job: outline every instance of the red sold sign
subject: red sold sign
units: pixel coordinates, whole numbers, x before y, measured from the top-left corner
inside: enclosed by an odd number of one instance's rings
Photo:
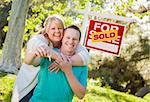
[[[87,48],[99,50],[110,53],[118,55],[119,53],[120,48],[123,35],[125,30],[125,26],[120,25],[118,24],[114,24],[106,22],[103,22],[91,20],[90,21],[88,32],[86,39],[85,45]]]

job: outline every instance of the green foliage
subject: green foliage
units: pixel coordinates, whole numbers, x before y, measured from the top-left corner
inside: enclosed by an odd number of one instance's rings
[[[78,17],[78,15],[82,16],[79,14],[78,14],[76,10],[83,9],[85,8],[87,3],[90,2],[91,4],[91,11],[102,12],[100,13],[106,12],[107,14],[107,9],[108,7],[103,5],[110,3],[108,1],[102,0],[67,0],[69,1],[63,0],[32,0],[32,1],[30,4],[29,11],[26,24],[25,32],[25,36],[24,38],[25,42],[29,39],[31,35],[35,34],[35,32],[39,31],[42,27],[42,25],[45,19],[48,15],[57,14],[63,15],[65,22],[66,25],[74,24],[75,23],[76,25],[76,20],[79,19],[81,21],[79,25],[81,28],[82,19],[83,21],[83,15],[82,17]],[[132,13],[136,16],[140,18],[142,18],[147,15],[147,17],[150,13],[150,12],[146,12],[141,14],[139,14],[136,12],[130,12],[130,9],[128,8],[132,8],[133,5],[141,1],[133,0],[124,1],[122,0],[115,0],[117,1],[113,1],[114,6],[113,4],[110,8],[116,10],[112,13],[124,16],[126,16],[127,13]],[[13,0],[3,0],[0,2],[4,3],[5,2],[9,2]],[[5,26],[4,31],[7,31],[7,27],[6,28]],[[4,6],[3,4],[2,6]],[[112,9],[111,11],[113,11]],[[118,3],[119,2],[121,3]]]
[[[142,24],[146,24],[146,22],[138,23],[130,23],[130,24],[123,22],[117,21],[117,22],[118,23],[124,24],[127,26],[127,30],[124,39],[123,48],[122,46],[120,56],[116,57],[109,56],[108,57],[106,53],[99,53],[96,57],[92,56],[91,64],[89,64],[90,73],[90,77],[93,77],[99,80],[100,80],[101,84],[98,85],[100,86],[105,86],[109,87],[110,84],[111,88],[112,88],[116,89],[130,93],[135,93],[138,89],[144,85],[144,83],[150,83],[150,76],[145,72],[148,72],[150,63],[150,49],[150,45],[148,33],[141,28]],[[141,0],[126,0],[128,1],[120,0],[116,0],[111,2],[107,2],[107,0],[52,0],[33,0],[30,4],[28,15],[26,21],[25,33],[24,38],[24,44],[27,42],[31,35],[35,34],[38,31],[42,28],[45,18],[49,15],[55,14],[59,14],[63,16],[64,20],[66,26],[73,24],[77,24],[80,28],[81,27],[83,19],[83,15],[77,13],[77,10],[81,9],[85,9],[87,3],[91,1],[91,11],[94,11],[102,13],[111,13],[123,16],[132,17],[136,17],[140,19],[141,20],[145,17],[150,15],[149,11],[141,13],[139,13],[137,9],[137,11],[132,9],[132,5],[133,6],[138,4],[135,4]],[[2,4],[0,7],[5,7],[2,2],[9,2],[12,0],[2,0],[0,3]],[[6,32],[8,28],[6,24],[4,28],[3,26],[3,30]],[[5,12],[1,10],[0,10],[0,14]],[[110,3],[114,3],[112,5],[108,4]],[[93,19],[95,17],[88,17]],[[106,20],[104,19],[98,18],[101,20]],[[112,20],[110,21],[115,22],[116,22],[116,21]],[[132,15],[127,15],[127,14],[131,14]],[[92,96],[94,97],[93,93]],[[106,21],[108,21],[107,18]],[[89,100],[91,99],[90,97]]]
[[[70,1],[60,0],[54,1],[56,0],[46,0],[36,1],[37,0],[33,1],[32,5],[30,5],[28,16],[26,23],[25,33],[24,38],[25,42],[29,39],[31,35],[35,34],[35,32],[39,31],[42,27],[42,25],[45,19],[48,15],[57,14],[59,14],[63,16],[64,17],[64,21],[66,26],[73,24],[78,24],[80,28],[83,19],[83,15],[78,14],[77,11],[77,10],[82,9],[84,9],[89,1],[90,0],[79,0],[81,1],[76,0]],[[91,2],[94,8],[90,10],[95,11],[100,11],[101,7],[100,5],[103,5],[104,1],[98,1],[91,0]],[[77,23],[76,22],[76,21],[78,18],[81,22]],[[39,4],[40,1],[40,6]]]
[[[110,85],[111,87],[112,88],[117,90],[134,94],[142,87],[145,85],[148,85],[150,82],[149,66],[150,64],[150,41],[147,34],[143,31],[137,32],[137,30],[133,30],[135,31],[132,31],[132,35],[127,35],[124,39],[124,43],[123,43],[120,55],[119,57],[108,55],[110,56],[105,56],[108,54],[104,53],[100,53],[94,56],[92,56],[92,58],[91,62],[89,66],[91,71],[89,72],[89,76],[93,78],[100,78],[103,80],[102,85]],[[140,35],[136,34],[139,33],[140,33]],[[137,28],[140,29],[140,27]]]
[[[115,5],[111,5],[111,10],[115,9],[114,13],[118,15],[127,16],[126,14],[130,13],[130,14],[135,16],[140,19],[142,23],[139,22],[135,23],[126,24],[122,22],[116,22],[122,24],[123,24],[127,26],[126,31],[126,33],[124,37],[120,55],[116,57],[116,56],[107,55],[106,53],[99,52],[93,56],[92,57],[91,63],[89,65],[91,71],[89,72],[89,76],[93,78],[101,78],[102,80],[102,86],[109,85],[114,89],[121,91],[130,93],[134,94],[137,90],[146,85],[150,83],[150,77],[149,73],[150,67],[150,42],[148,30],[148,24],[149,20],[143,19],[147,17],[148,17],[149,12],[138,13],[140,12],[131,9],[133,5],[137,3],[138,2],[134,0],[130,0],[126,2],[122,0],[121,1],[117,0],[112,3]],[[142,28],[142,24],[145,28],[147,27],[146,31]],[[108,7],[110,2],[109,2],[107,6],[105,7]],[[117,21],[112,21],[115,22]]]
[[[36,5],[38,4],[34,3],[29,7],[29,11],[27,20],[26,21],[25,33],[24,37],[25,43],[30,37],[30,36],[34,34],[38,31],[43,27],[43,23],[46,18],[48,15],[57,14],[63,15],[64,14],[64,10],[66,6],[66,4],[64,3],[54,1],[50,1],[47,3],[48,2],[44,2],[40,5]]]
[[[12,93],[12,89],[14,84],[15,79],[15,75],[4,73],[0,73],[0,101],[3,102],[10,102]]]
[[[13,0],[1,0],[0,3],[8,3],[12,1]],[[2,6],[2,5],[1,4],[1,6]]]
[[[0,48],[2,48],[3,45],[4,39],[5,38],[5,35],[8,28],[6,25],[7,25],[7,18],[9,16],[8,12],[10,10],[10,7],[11,7],[11,2],[9,0],[8,1],[5,1],[6,0],[0,1],[0,21],[1,23],[0,23]],[[4,30],[3,30],[4,27]],[[9,2],[8,2],[9,1]],[[5,26],[6,26],[6,27]]]

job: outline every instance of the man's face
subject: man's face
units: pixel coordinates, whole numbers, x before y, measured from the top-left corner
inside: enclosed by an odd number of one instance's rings
[[[76,30],[72,28],[69,28],[65,30],[63,39],[62,40],[62,48],[63,46],[65,50],[69,52],[75,52],[75,48],[76,50],[78,43],[79,45],[79,35],[80,37],[79,31]]]

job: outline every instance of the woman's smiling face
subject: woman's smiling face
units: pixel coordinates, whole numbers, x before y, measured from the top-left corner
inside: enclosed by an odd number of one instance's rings
[[[46,33],[48,34],[48,38],[53,42],[58,42],[62,40],[63,34],[64,29],[63,26],[59,21],[55,20],[56,21],[53,20],[50,25],[49,28],[48,28]]]

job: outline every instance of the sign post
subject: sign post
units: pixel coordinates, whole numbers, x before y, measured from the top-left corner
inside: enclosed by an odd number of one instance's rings
[[[81,42],[80,40],[81,45],[84,45],[88,48],[89,48],[89,42],[87,42],[91,40],[88,40],[92,38],[88,36],[90,35],[87,35],[88,37],[86,37],[86,31],[87,27],[88,29],[88,23],[87,25],[88,21],[88,17],[89,15],[92,16],[96,16],[102,18],[112,19],[126,22],[136,22],[136,20],[132,18],[125,17],[111,14],[103,14],[96,12],[90,12],[91,5],[92,4],[88,3],[85,9],[86,10],[78,10],[78,14],[79,13],[84,15],[83,25],[82,23],[81,34],[82,32],[81,37]],[[120,44],[118,47],[117,50],[111,52],[112,51],[105,51],[105,49],[103,50],[102,51],[114,53],[112,54],[118,54],[119,52],[119,51],[121,43],[121,42],[118,43]],[[117,36],[117,39],[121,39],[120,41],[121,41],[122,40],[123,32],[121,36],[119,32],[118,31],[119,36]],[[95,43],[95,46],[97,45],[96,43],[101,43],[103,42],[98,42],[98,40],[96,41],[97,40],[92,40],[93,42],[91,43]],[[121,26],[121,30],[123,28],[124,30],[124,26],[118,25],[115,26],[119,26],[117,27]],[[115,44],[117,40],[114,40],[112,38],[113,43],[115,41]],[[87,40],[85,45],[85,36],[86,38],[86,40]],[[92,35],[89,33],[88,33],[88,34]],[[98,45],[100,46],[102,44]],[[121,38],[119,38],[120,36]],[[98,34],[97,35],[98,37]]]
[[[86,10],[78,10],[79,13],[84,14],[84,18],[81,30],[82,35],[81,33],[81,38],[80,42],[83,46],[84,44],[84,38],[85,40],[86,31],[88,20],[88,16],[90,11],[91,5],[92,4],[88,3],[85,9]]]

